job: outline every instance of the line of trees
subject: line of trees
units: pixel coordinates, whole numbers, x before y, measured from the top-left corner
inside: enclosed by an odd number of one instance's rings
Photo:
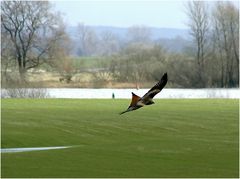
[[[222,87],[234,87],[238,86],[239,82],[239,9],[230,2],[225,2],[221,1],[215,3],[215,5],[211,11],[207,7],[206,2],[202,1],[193,1],[187,3],[187,14],[189,18],[189,22],[190,32],[193,38],[195,58],[197,63],[197,70],[199,83],[200,87],[205,87],[209,83],[209,79],[212,85]]]
[[[230,87],[237,86],[239,81],[239,10],[234,5],[229,2],[223,3],[224,2],[219,2],[213,11],[213,38],[215,57],[218,60],[220,76],[220,84],[223,88],[225,86]]]
[[[99,55],[108,59],[108,63],[104,64],[103,68],[107,74],[117,81],[126,82],[132,82],[139,86],[143,82],[158,80],[162,73],[167,71],[170,77],[169,82],[169,87],[186,87],[190,88],[195,87],[237,87],[239,84],[239,10],[232,2],[215,2],[213,7],[209,8],[208,4],[203,1],[191,1],[186,4],[186,13],[188,16],[188,24],[190,31],[191,39],[188,39],[190,45],[186,45],[184,50],[180,52],[171,52],[164,48],[161,41],[153,41],[151,37],[151,30],[145,26],[134,26],[129,28],[125,42],[121,44],[118,36],[109,31],[104,32],[97,36],[95,32],[89,27],[79,22],[77,29],[78,55],[83,56]],[[11,82],[14,77],[7,71],[16,69],[20,81],[26,81],[25,77],[28,70],[37,68],[44,63],[56,70],[70,81],[75,72],[79,71],[73,67],[73,63],[70,57],[70,52],[74,43],[71,40],[66,32],[64,24],[60,15],[52,10],[51,5],[48,1],[2,1],[1,6],[1,51],[2,77]]]
[[[121,42],[118,36],[112,32],[110,31],[104,31],[99,35],[97,35],[95,31],[90,27],[86,25],[83,23],[79,23],[77,26],[77,30],[75,40],[76,42],[74,43],[76,47],[77,53],[75,53],[79,56],[109,56],[113,54],[114,53],[118,53],[121,47]]]
[[[188,25],[190,30],[191,40],[191,46],[186,46],[186,50],[179,53],[167,52],[169,51],[163,49],[161,44],[155,42],[151,42],[149,35],[150,35],[149,31],[145,28],[140,29],[135,27],[130,29],[128,36],[131,40],[113,61],[116,67],[112,68],[115,75],[120,81],[132,81],[137,84],[141,81],[157,80],[163,72],[168,71],[170,77],[169,86],[178,87],[198,88],[211,87],[239,87],[239,10],[232,2],[215,2],[215,5],[210,9],[205,1],[189,1],[186,5],[186,13],[188,16]]]

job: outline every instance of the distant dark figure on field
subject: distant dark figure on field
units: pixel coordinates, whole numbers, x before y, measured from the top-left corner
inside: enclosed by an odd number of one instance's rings
[[[112,93],[112,99],[115,99],[115,95],[116,94]]]
[[[138,96],[132,92],[132,100],[130,105],[127,110],[120,113],[120,115],[124,113],[138,109],[144,106],[145,105],[149,105],[154,104],[153,99],[153,97],[157,94],[163,89],[166,84],[168,80],[168,77],[166,72],[162,77],[160,81],[147,92],[142,98]]]

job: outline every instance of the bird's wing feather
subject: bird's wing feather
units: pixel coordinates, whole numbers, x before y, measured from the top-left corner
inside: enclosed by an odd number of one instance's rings
[[[167,75],[167,73],[165,73],[159,82],[148,91],[142,98],[142,100],[146,100],[147,99],[152,98],[162,90],[166,84],[168,80]]]

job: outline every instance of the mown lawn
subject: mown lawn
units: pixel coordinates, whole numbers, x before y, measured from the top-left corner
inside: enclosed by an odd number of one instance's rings
[[[122,100],[42,99],[2,99],[1,128],[1,148],[62,146],[75,146],[72,148],[55,150],[14,153],[3,153],[1,157],[1,171],[2,177],[69,177],[143,177],[147,178],[154,177],[202,177],[223,177],[227,178],[239,176],[238,136],[239,128],[239,101],[227,99],[223,100],[217,99],[188,100],[172,99],[155,100],[155,105],[145,107],[136,111],[121,115],[117,114],[126,109],[129,104],[130,100]]]

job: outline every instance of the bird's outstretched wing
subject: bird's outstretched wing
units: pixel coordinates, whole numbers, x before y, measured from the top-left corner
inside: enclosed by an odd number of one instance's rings
[[[142,98],[143,101],[151,99],[163,89],[166,84],[168,80],[168,77],[166,72],[162,77],[160,81],[147,92]]]

